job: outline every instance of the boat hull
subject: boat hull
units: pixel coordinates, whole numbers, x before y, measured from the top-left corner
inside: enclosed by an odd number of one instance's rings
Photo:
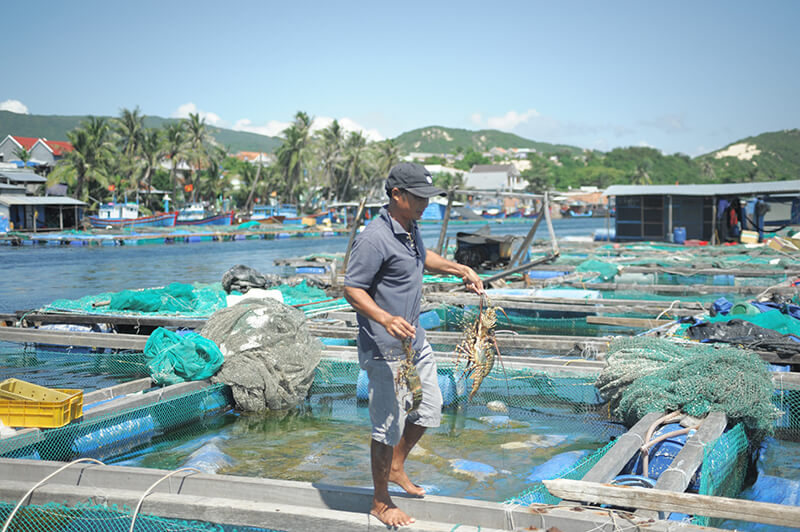
[[[139,227],[171,227],[176,226],[177,212],[168,213],[130,219],[114,218],[102,218],[95,216],[88,216],[89,223],[96,228],[105,228],[110,227],[116,229]]]
[[[180,226],[193,226],[216,225],[233,225],[234,212],[229,212],[195,220],[177,220],[175,225]]]

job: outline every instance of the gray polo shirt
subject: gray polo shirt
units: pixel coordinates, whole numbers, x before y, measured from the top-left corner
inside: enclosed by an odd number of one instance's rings
[[[420,303],[422,292],[422,279],[426,252],[416,222],[412,222],[411,233],[406,232],[402,225],[391,217],[384,206],[379,213],[355,239],[349,260],[345,278],[345,286],[364,289],[374,300],[379,307],[391,314],[402,317],[417,329],[413,344],[414,349],[417,353],[423,348],[426,333],[419,325]],[[359,334],[358,339],[359,350],[375,358],[395,360],[403,357],[402,342],[390,335],[382,325],[358,313]]]

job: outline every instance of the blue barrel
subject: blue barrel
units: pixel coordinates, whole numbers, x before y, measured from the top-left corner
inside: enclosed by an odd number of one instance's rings
[[[674,227],[673,232],[673,242],[676,244],[684,244],[686,239],[686,231],[685,227]]]

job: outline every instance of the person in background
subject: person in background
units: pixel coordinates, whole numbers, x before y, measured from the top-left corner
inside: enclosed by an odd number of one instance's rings
[[[440,426],[442,398],[438,384],[437,367],[432,350],[419,323],[423,270],[461,277],[466,287],[477,294],[483,292],[483,284],[474,270],[425,249],[417,224],[431,197],[446,193],[433,185],[431,174],[422,166],[414,163],[400,163],[390,170],[385,186],[389,201],[357,237],[352,248],[345,277],[345,297],[358,314],[358,349],[360,366],[367,372],[369,383],[369,408],[372,427],[371,438],[371,467],[374,489],[371,514],[390,527],[409,525],[415,520],[397,507],[389,496],[388,483],[394,482],[411,495],[424,496],[424,489],[411,481],[405,471],[406,459],[427,428]],[[401,362],[405,358],[404,341],[413,352],[413,363],[422,383],[422,399],[417,409],[407,412],[410,392],[395,382]]]

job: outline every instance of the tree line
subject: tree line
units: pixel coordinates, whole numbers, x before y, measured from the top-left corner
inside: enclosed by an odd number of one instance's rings
[[[205,120],[198,114],[190,114],[189,118],[166,122],[159,128],[144,127],[145,116],[137,109],[123,109],[112,119],[89,117],[66,135],[74,150],[65,154],[48,177],[48,184],[65,183],[71,196],[95,205],[115,197],[135,198],[144,212],[162,209],[161,199],[149,193],[154,189],[171,192],[173,204],[200,202],[219,206],[226,199],[228,207],[248,211],[258,202],[265,203],[268,198],[298,204],[307,209],[316,208],[324,202],[351,201],[366,194],[377,195],[390,167],[400,161],[399,147],[391,140],[370,143],[361,131],[346,131],[337,120],[321,130],[312,131],[313,118],[305,111],[298,111],[290,125],[282,132],[283,142],[277,150],[272,163],[242,161],[232,156],[216,142]]]

